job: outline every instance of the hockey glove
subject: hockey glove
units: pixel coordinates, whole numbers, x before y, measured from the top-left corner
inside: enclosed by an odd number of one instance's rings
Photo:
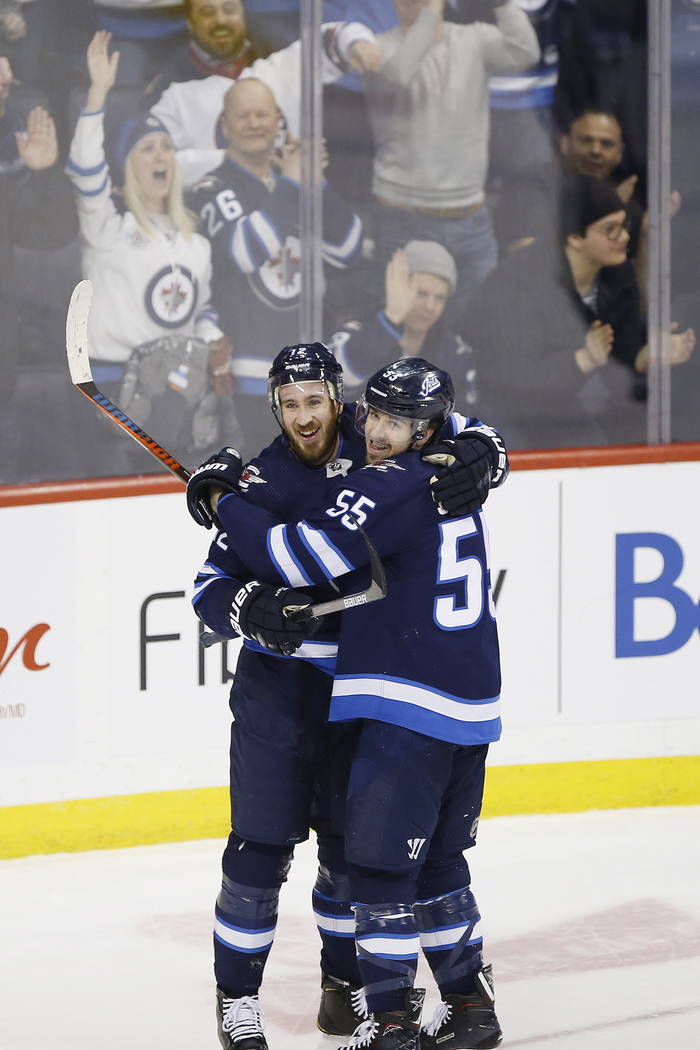
[[[422,458],[427,462],[439,464],[444,468],[430,479],[431,492],[442,513],[453,515],[461,515],[471,513],[482,507],[491,489],[503,481],[507,472],[507,458],[504,446],[499,434],[489,428],[487,433],[466,430],[452,439],[446,439],[430,446]]]
[[[310,615],[301,619],[297,619],[301,607],[311,607],[309,597],[301,591],[274,586],[252,580],[236,593],[229,614],[231,625],[242,637],[256,642],[273,653],[291,656],[301,645],[306,638],[314,634],[322,624],[322,619]],[[296,611],[294,619],[285,614],[285,608]]]
[[[208,529],[214,524],[219,525],[210,501],[211,495],[217,488],[226,492],[238,492],[238,482],[242,472],[243,464],[240,454],[233,448],[223,448],[194,471],[187,484],[186,494],[188,511],[196,523]]]

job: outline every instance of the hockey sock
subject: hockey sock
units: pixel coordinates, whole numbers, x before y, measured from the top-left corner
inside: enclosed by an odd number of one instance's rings
[[[319,866],[317,879],[312,894],[312,903],[315,917],[322,943],[321,962],[323,973],[358,987],[362,982],[357,962],[355,943],[355,918],[350,902],[350,887],[342,853],[343,841],[339,839],[339,851],[319,848]]]
[[[411,905],[399,903],[354,904],[356,923],[356,944],[358,963],[369,1011],[373,1013],[404,1009],[407,989],[413,986],[417,969],[419,941],[417,929]]]
[[[217,984],[231,998],[256,995],[262,982],[264,969],[275,934],[280,888],[288,873],[293,852],[292,847],[263,845],[245,841],[232,834],[224,854],[222,886],[215,909],[214,948],[214,965]]]
[[[351,864],[348,869],[355,916],[355,935],[358,965],[370,1012],[404,1009],[407,990],[414,985],[419,944],[418,933],[410,904],[393,902],[414,901],[417,871],[380,871]]]
[[[474,896],[468,886],[432,899],[415,902],[414,911],[422,949],[430,966],[443,998],[451,994],[465,995],[471,992],[474,973],[481,968],[483,942],[481,932],[480,916]]]

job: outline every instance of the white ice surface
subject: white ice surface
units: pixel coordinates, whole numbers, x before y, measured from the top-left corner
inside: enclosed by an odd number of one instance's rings
[[[482,822],[478,846],[470,854],[474,887],[483,915],[488,956],[495,966],[498,1011],[505,1034],[504,1046],[532,1050],[696,1050],[700,1039],[700,806],[495,819]],[[212,1007],[211,911],[218,888],[222,842],[207,841],[120,850],[0,861],[0,1050],[214,1050],[218,1045]],[[332,1050],[342,1041],[319,1035],[314,1023],[318,1000],[318,943],[308,901],[314,876],[314,846],[299,846],[289,882],[283,892],[277,939],[267,969],[263,997],[270,1050]],[[419,978],[429,989],[426,1016],[437,1001],[428,970],[421,965]]]

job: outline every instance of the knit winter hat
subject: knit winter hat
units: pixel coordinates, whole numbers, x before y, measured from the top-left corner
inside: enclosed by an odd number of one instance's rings
[[[572,175],[566,177],[562,186],[560,205],[560,216],[561,234],[564,239],[571,234],[584,236],[588,227],[605,217],[614,213],[627,210],[625,204],[618,195],[614,186],[606,180],[586,175]]]
[[[406,244],[404,249],[407,255],[410,271],[414,273],[427,273],[445,279],[448,283],[450,295],[454,293],[457,282],[457,270],[453,257],[445,247],[436,241],[412,240]]]
[[[161,133],[170,134],[167,128],[158,117],[148,112],[137,115],[127,120],[119,127],[113,140],[111,153],[113,160],[114,174],[116,185],[122,185],[124,180],[124,169],[127,157],[136,144],[144,137],[153,133]]]

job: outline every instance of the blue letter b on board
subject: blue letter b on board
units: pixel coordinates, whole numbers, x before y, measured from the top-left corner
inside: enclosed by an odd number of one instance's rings
[[[669,654],[683,647],[700,624],[700,608],[687,593],[675,584],[683,568],[684,559],[682,549],[674,539],[662,533],[632,533],[616,535],[616,654],[617,658],[650,656]],[[635,602],[645,598],[660,599],[669,603],[675,612],[675,624],[670,633],[658,639],[635,640]],[[656,579],[646,582],[636,582],[634,578],[634,552],[641,548],[650,548],[659,552],[663,562],[661,572]]]

